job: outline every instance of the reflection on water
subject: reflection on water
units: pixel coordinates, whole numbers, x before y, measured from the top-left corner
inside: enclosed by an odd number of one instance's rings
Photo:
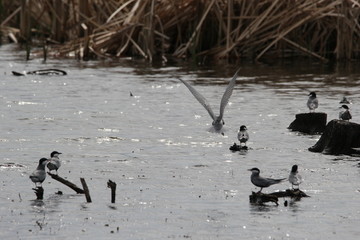
[[[264,213],[271,212],[278,209],[278,207],[274,204],[263,205],[259,204],[255,204],[251,203],[250,205],[249,203],[250,209],[250,213],[254,215],[264,215]]]
[[[359,62],[349,65],[329,64],[307,61],[293,61],[253,63],[218,63],[198,66],[190,61],[177,60],[169,64],[151,64],[144,61],[130,60],[80,62],[69,60],[50,60],[46,63],[36,60],[25,62],[7,46],[0,46],[0,82],[1,156],[0,239],[12,239],[15,231],[19,239],[28,238],[86,239],[155,239],[178,238],[207,239],[236,239],[240,236],[245,239],[286,238],[301,239],[353,239],[360,234],[357,226],[360,214],[358,207],[359,157],[333,156],[311,153],[307,149],[315,144],[320,137],[290,132],[287,128],[297,113],[307,112],[306,101],[310,90],[316,91],[319,99],[319,111],[327,113],[330,120],[338,117],[339,101],[345,96],[353,101],[351,108],[354,122],[360,122],[359,92],[360,72]],[[288,176],[290,167],[295,164],[300,164],[305,182],[300,186],[310,197],[284,206],[284,199],[279,199],[279,206],[270,203],[264,206],[249,204],[249,195],[254,188],[250,181],[248,169],[254,167],[265,169],[269,176]],[[87,204],[84,195],[72,195],[73,191],[48,177],[44,182],[44,201],[37,201],[28,177],[39,159],[55,149],[63,153],[59,175],[79,185],[79,177],[86,178],[93,202]],[[208,98],[211,105],[217,108],[224,88],[238,66],[242,66],[233,94],[225,111],[224,135],[207,132],[211,124],[208,114],[181,83],[178,78],[188,81]],[[241,125],[247,125],[251,139],[248,151],[233,152],[228,149],[237,139],[237,131]],[[11,75],[11,71],[28,71],[55,67],[68,71],[66,76],[36,76],[16,77]],[[109,179],[117,183],[116,204],[110,205],[110,192],[106,184]],[[287,189],[291,184],[286,182],[276,185],[277,189]],[[63,195],[53,194],[61,190]],[[275,190],[270,186],[268,192]],[[20,192],[22,201],[18,200]]]

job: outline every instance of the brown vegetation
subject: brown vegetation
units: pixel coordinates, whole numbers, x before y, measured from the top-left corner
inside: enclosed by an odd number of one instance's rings
[[[28,42],[32,39],[32,46],[35,39],[41,40],[41,44],[51,44],[49,55],[66,57],[70,56],[86,59],[101,57],[119,57],[139,55],[151,61],[155,56],[163,57],[168,54],[178,57],[201,56],[211,56],[216,58],[241,57],[260,59],[266,55],[280,57],[293,53],[309,55],[322,60],[330,58],[343,59],[359,58],[360,30],[359,18],[360,12],[360,3],[356,0],[1,0],[0,5],[1,33],[14,41]]]

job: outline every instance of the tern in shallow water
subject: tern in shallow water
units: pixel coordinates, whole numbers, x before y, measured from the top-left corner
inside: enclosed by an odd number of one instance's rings
[[[252,172],[252,173],[250,178],[252,183],[256,186],[261,188],[259,192],[261,192],[263,188],[265,188],[271,186],[271,185],[279,183],[286,179],[287,178],[276,179],[268,178],[264,178],[260,176],[260,170],[257,168],[253,168],[251,169],[247,169]]]
[[[213,128],[217,131],[220,131],[225,123],[223,119],[224,113],[225,108],[232,94],[236,81],[237,76],[240,69],[238,69],[230,81],[222,97],[220,104],[220,112],[219,116],[216,116],[213,111],[209,103],[205,98],[203,95],[202,95],[194,88],[188,83],[185,81],[181,79],[180,80],[190,91],[193,95],[199,102],[208,112],[210,116],[213,120],[212,124]]]
[[[30,175],[30,179],[31,179],[33,183],[34,181],[36,188],[38,185],[39,182],[41,187],[43,181],[45,180],[46,176],[45,167],[48,162],[48,159],[44,158],[41,158],[39,161],[39,163],[35,171]]]
[[[348,120],[352,119],[352,116],[349,110],[349,107],[347,105],[343,105],[339,108],[343,109],[339,112],[339,119],[344,120]]]
[[[343,104],[350,104],[350,101],[344,96],[340,102],[338,103]]]
[[[238,139],[240,142],[240,146],[243,142],[244,143],[246,147],[246,143],[249,139],[249,135],[247,131],[247,127],[244,125],[243,125],[241,126],[240,127],[238,134]]]
[[[57,170],[60,168],[61,164],[59,157],[59,155],[62,153],[55,151],[53,151],[50,155],[51,158],[49,160],[49,164],[48,162],[47,166],[50,171],[55,170],[57,175]]]
[[[297,165],[293,165],[288,179],[291,184],[292,184],[292,188],[294,189],[294,185],[299,187],[300,183],[302,183],[302,178],[298,173],[298,167]]]
[[[315,111],[316,108],[318,108],[318,100],[315,92],[310,92],[308,101],[307,102],[307,107],[309,108],[310,112]]]

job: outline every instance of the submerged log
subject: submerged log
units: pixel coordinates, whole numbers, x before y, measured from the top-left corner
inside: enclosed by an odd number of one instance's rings
[[[84,193],[84,190],[78,187],[74,184],[69,181],[62,178],[56,174],[53,174],[49,172],[47,172],[53,179],[58,181],[62,183],[72,189],[77,193],[82,194]]]
[[[308,195],[299,189],[288,189],[284,191],[275,192],[268,194],[263,193],[259,192],[252,192],[252,193],[249,197],[250,203],[259,204],[263,204],[267,202],[272,202],[278,205],[278,198],[283,198],[287,197],[291,198],[295,200],[299,200],[303,197],[309,197]]]
[[[37,70],[24,73],[16,72],[17,71],[12,71],[13,75],[18,76],[35,75],[66,75],[68,74],[64,71],[59,69],[44,69],[42,70]]]
[[[248,150],[248,147],[247,146],[237,145],[235,142],[233,145],[229,147],[229,150],[234,151],[244,151]]]
[[[278,197],[274,195],[270,194],[266,194],[259,192],[252,192],[252,193],[249,197],[250,203],[257,204],[263,205],[261,204],[268,202],[272,202],[276,204],[278,207]]]
[[[324,132],[316,144],[308,149],[309,151],[314,152],[320,152],[326,154],[330,154],[334,155],[343,154],[349,155],[356,154],[360,154],[360,151],[355,148],[360,148],[360,126],[359,124],[343,120],[334,119],[328,123]]]
[[[293,131],[298,131],[303,133],[312,134],[316,134],[321,133],[325,130],[327,119],[327,114],[325,113],[317,112],[313,112],[311,113],[304,113],[296,114],[296,117],[294,121],[289,125],[288,129],[289,129]]]

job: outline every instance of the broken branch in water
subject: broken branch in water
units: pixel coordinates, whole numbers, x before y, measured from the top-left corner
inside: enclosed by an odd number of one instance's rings
[[[115,203],[116,193],[116,183],[110,180],[107,183],[107,187],[110,188],[111,188],[111,203]]]
[[[72,189],[77,193],[82,194],[84,193],[84,190],[78,187],[74,184],[69,181],[62,178],[58,175],[50,173],[51,172],[47,172],[52,178],[62,183]]]
[[[92,202],[89,191],[88,187],[84,178],[80,178],[80,180],[82,184],[84,191],[86,199],[88,203]]]

